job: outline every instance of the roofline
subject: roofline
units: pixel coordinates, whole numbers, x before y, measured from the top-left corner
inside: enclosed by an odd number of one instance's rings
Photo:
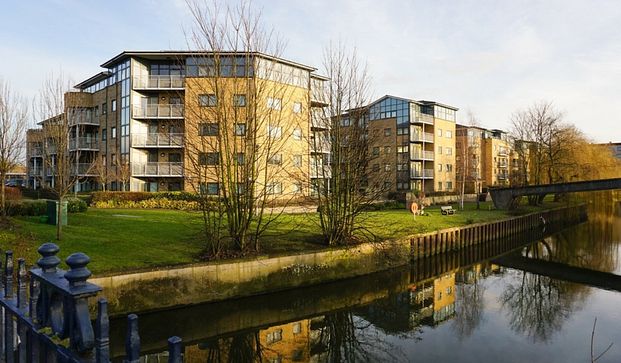
[[[313,73],[311,73],[310,77],[312,78],[321,79],[319,80],[329,81],[330,79],[329,77]]]
[[[134,56],[184,56],[214,54],[214,53],[231,55],[236,54],[250,54],[269,59],[282,63],[313,71],[318,70],[316,68],[299,63],[274,56],[269,55],[261,52],[225,51],[171,51],[173,50],[167,51],[162,50],[160,51],[124,51],[112,58],[102,64],[101,67],[105,68],[109,68],[123,59],[127,57]]]
[[[106,71],[102,71],[87,79],[74,86],[74,88],[81,89],[83,89],[95,83],[107,78],[111,75],[111,72]]]
[[[419,102],[423,104],[429,104],[436,105],[447,108],[457,111],[459,110],[459,108],[445,104],[433,101],[421,100],[417,102]]]
[[[489,131],[488,130],[487,128],[481,126],[469,125],[457,124],[456,122],[456,128],[474,128],[485,131]]]

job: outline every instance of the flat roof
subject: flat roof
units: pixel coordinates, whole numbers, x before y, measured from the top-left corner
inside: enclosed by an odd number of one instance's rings
[[[91,85],[99,82],[107,78],[111,75],[111,72],[107,71],[103,71],[85,80],[74,86],[74,88],[81,89],[83,89]]]
[[[102,64],[101,67],[105,68],[109,68],[124,59],[133,56],[151,59],[161,59],[162,57],[187,56],[218,54],[229,55],[250,54],[264,58],[274,60],[278,62],[313,71],[318,70],[316,68],[267,54],[260,52],[221,51],[216,52],[204,51],[186,51],[164,50],[158,51],[124,51],[115,56]]]

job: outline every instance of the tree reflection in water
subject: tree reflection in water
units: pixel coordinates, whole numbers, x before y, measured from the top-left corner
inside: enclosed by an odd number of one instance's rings
[[[367,321],[347,311],[343,311],[325,315],[322,326],[318,329],[318,340],[314,343],[315,347],[324,351],[320,355],[319,361],[324,362],[336,363],[343,362],[368,362],[389,361],[393,362],[402,361],[406,361],[405,355],[400,351],[398,347],[382,340],[382,335]]]
[[[222,362],[235,363],[248,363],[263,362],[263,349],[259,339],[259,332],[251,332],[249,333],[236,335],[232,337],[220,339],[212,342],[199,345],[199,349],[205,351],[206,362],[211,363],[218,363]]]
[[[522,271],[516,271],[514,281],[509,283],[500,297],[503,308],[507,309],[511,328],[518,333],[526,335],[536,341],[548,342],[555,333],[561,329],[563,324],[577,307],[583,303],[588,295],[588,287]],[[544,241],[527,247],[523,253],[527,257],[545,259],[549,258],[551,250],[549,241]]]
[[[486,288],[481,282],[479,274],[473,270],[460,271],[461,276],[468,276],[462,280],[462,283],[456,286],[456,297],[455,295],[456,313],[452,327],[461,340],[468,337],[478,328],[482,321],[484,308],[484,302],[483,298],[485,294]]]

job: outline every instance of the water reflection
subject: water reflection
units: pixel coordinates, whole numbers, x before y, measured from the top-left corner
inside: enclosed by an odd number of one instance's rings
[[[166,336],[181,335],[185,344],[185,362],[305,362],[452,361],[587,361],[591,325],[594,317],[598,317],[598,334],[604,342],[615,342],[615,347],[621,346],[621,334],[618,329],[621,294],[494,264],[498,256],[509,252],[515,256],[605,272],[619,273],[619,245],[621,241],[621,215],[618,202],[609,197],[594,200],[588,223],[551,235],[532,230],[531,235],[496,243],[485,244],[451,254],[420,260],[409,268],[298,290],[222,303],[210,304],[172,311],[141,315],[141,328],[145,362],[165,362]],[[613,348],[605,357],[610,361],[621,361],[621,349]],[[120,336],[124,330],[122,320],[113,321],[113,329]],[[120,361],[123,346],[112,346],[116,361]],[[491,351],[497,346],[503,349],[494,359]]]

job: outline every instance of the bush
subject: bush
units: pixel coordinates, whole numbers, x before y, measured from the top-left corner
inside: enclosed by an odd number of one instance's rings
[[[13,187],[5,187],[5,196],[7,201],[16,201],[21,199],[22,198],[22,194],[19,188]]]
[[[200,200],[200,196],[196,194],[187,192],[107,192],[96,192],[92,193],[92,203],[93,205],[99,202],[138,202],[153,199],[162,199],[180,201],[192,201],[197,202]]]
[[[67,199],[68,203],[67,209],[68,213],[74,213],[85,212],[87,211],[88,207],[87,203],[83,200],[78,198],[69,198],[68,201]]]
[[[47,211],[46,201],[42,200],[36,200],[32,201],[12,202],[7,203],[7,214],[10,216],[33,216],[46,215]]]
[[[162,197],[154,198],[136,201],[128,200],[117,200],[97,201],[92,204],[92,207],[106,209],[116,208],[137,209],[167,209],[191,211],[195,211],[200,210],[200,203],[195,201],[175,200]]]

